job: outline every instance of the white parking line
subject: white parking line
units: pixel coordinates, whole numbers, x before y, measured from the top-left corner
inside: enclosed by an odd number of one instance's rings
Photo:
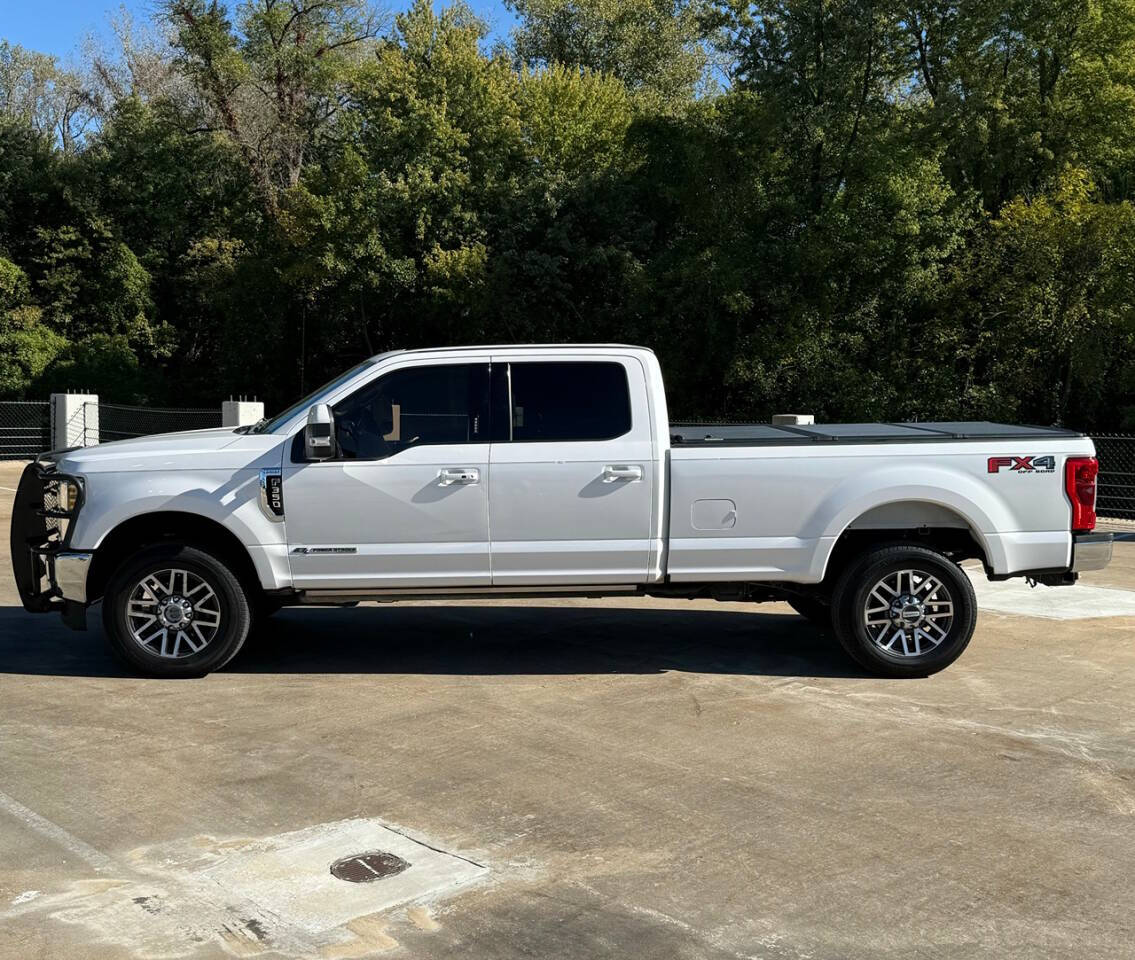
[[[112,859],[56,824],[48,820],[4,793],[0,791],[0,810],[4,810],[38,833],[62,847],[98,871],[113,871],[119,868]]]

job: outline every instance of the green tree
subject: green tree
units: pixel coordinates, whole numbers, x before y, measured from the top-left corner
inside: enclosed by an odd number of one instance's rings
[[[30,287],[22,270],[6,259],[0,258],[0,396],[11,398],[23,398],[28,388],[67,344],[64,339],[42,323],[40,310],[30,303]]]
[[[1135,304],[1132,300],[1132,283],[1135,278],[1135,209],[1130,202],[1104,203],[1089,174],[1081,168],[1065,168],[1053,192],[1028,199],[1019,196],[1004,207],[980,250],[981,309],[989,324],[983,346],[989,356],[987,369],[1019,405],[1016,412],[1058,423],[1099,422],[1110,414],[1106,407],[1110,382],[1130,380],[1135,352]]]
[[[926,0],[912,4],[903,22],[911,35],[915,87],[932,105],[923,115],[924,136],[947,146],[948,171],[957,189],[976,190],[992,212],[1021,192],[1038,190],[1054,182],[1069,161],[1087,167],[1112,193],[1126,197],[1132,189],[1131,172],[1135,154],[1135,4],[1128,0],[1045,0],[999,4],[970,0],[960,3]]]
[[[702,3],[689,0],[505,0],[521,22],[512,35],[512,47],[518,62],[537,68],[560,65],[614,75],[632,90],[669,103],[689,100],[706,82],[709,63]]]
[[[205,107],[198,130],[220,132],[235,144],[260,190],[263,201],[272,215],[276,212],[280,191],[297,185],[312,148],[331,129],[346,101],[347,88],[378,30],[379,20],[368,3],[351,0],[246,0],[238,5],[232,20],[226,6],[214,0],[167,0],[163,11],[176,32],[176,61],[199,93]]]
[[[159,27],[174,31],[167,51],[125,29],[118,53],[93,52],[66,84],[87,96],[97,121],[65,143],[57,125],[58,64],[8,45],[0,62],[0,391],[30,396],[71,378],[119,398],[208,403],[229,392],[260,392],[272,407],[362,356],[392,347],[513,340],[638,340],[662,358],[675,416],[758,418],[792,407],[829,419],[987,417],[1114,427],[1135,416],[1131,194],[1135,154],[1135,0],[885,3],[878,0],[632,0],[517,0],[514,45],[487,52],[487,29],[463,4],[438,10],[420,0],[383,35],[369,6],[347,0],[164,0]],[[707,82],[709,61],[729,70],[720,89]]]
[[[145,378],[138,358],[125,336],[102,333],[96,333],[81,341],[65,345],[42,371],[34,383],[39,396],[81,388],[97,392],[100,398],[131,402],[139,402],[147,399],[148,391],[144,385]]]
[[[40,135],[55,138],[64,152],[73,153],[79,149],[94,120],[95,114],[89,90],[78,73],[61,67],[55,58],[11,44],[0,38],[0,115],[24,122]]]
[[[478,50],[485,26],[460,5],[438,15],[422,0],[396,19],[394,34],[383,42],[374,61],[360,72],[353,93],[355,105],[349,134],[305,182],[303,196],[294,194],[290,235],[305,243],[307,257],[299,266],[323,286],[324,312],[340,318],[334,329],[320,328],[319,341],[327,348],[349,341],[368,351],[407,342],[418,343],[476,337],[480,331],[470,327],[470,310],[482,292],[490,213],[507,205],[520,171],[520,132],[517,102],[518,78],[502,58],[486,59]]]

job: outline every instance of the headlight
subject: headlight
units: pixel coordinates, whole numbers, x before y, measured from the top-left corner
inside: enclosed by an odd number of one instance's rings
[[[66,511],[71,511],[79,504],[80,491],[77,483],[69,480],[58,480],[57,498],[59,509]]]

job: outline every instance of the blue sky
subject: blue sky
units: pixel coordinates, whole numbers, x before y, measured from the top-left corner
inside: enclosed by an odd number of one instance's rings
[[[155,8],[154,0],[91,0],[0,0],[0,37],[29,48],[64,58],[76,50],[87,32],[109,35],[109,16],[124,5],[140,20],[148,19]],[[495,36],[505,36],[515,20],[500,0],[470,0],[471,7],[488,22]],[[382,6],[396,12],[409,6],[410,0],[387,0]]]

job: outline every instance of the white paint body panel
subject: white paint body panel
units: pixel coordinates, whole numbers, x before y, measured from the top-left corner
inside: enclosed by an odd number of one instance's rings
[[[283,473],[287,531],[294,585],[299,588],[370,588],[446,586],[488,586],[491,582],[488,533],[488,443],[427,446],[407,449],[384,460],[285,464]],[[477,483],[443,485],[438,471],[457,467],[477,470],[481,479]],[[350,554],[297,552],[337,548],[357,550]]]
[[[260,508],[259,470],[280,467],[284,439],[275,435],[241,435],[229,428],[183,432],[114,442],[72,451],[60,458],[59,470],[84,477],[85,499],[72,533],[71,549],[96,550],[110,532],[127,520],[164,512],[176,512],[199,516],[224,526],[246,547],[264,589],[282,589],[292,586],[284,524],[271,520]]]
[[[290,463],[293,440],[302,429],[306,411],[298,411],[269,434],[237,434],[228,429],[161,435],[71,451],[60,458],[60,470],[84,477],[87,497],[73,529],[71,549],[96,550],[113,528],[132,518],[170,510],[198,515],[223,525],[247,548],[264,587],[333,590],[647,585],[668,578],[676,582],[759,581],[817,582],[823,578],[833,548],[844,531],[926,524],[969,528],[996,574],[1068,567],[1071,561],[1070,506],[1063,491],[1065,459],[1095,454],[1089,439],[1044,437],[1019,441],[958,441],[673,447],[661,374],[655,355],[640,347],[614,346],[491,347],[384,354],[318,399],[332,405],[374,378],[404,366],[435,363],[605,360],[623,364],[631,390],[632,429],[621,438],[590,442],[486,443],[412,447],[382,461]],[[990,456],[1054,455],[1057,469],[1050,473],[986,472]],[[259,471],[282,468],[286,520],[272,519],[259,503]],[[440,485],[438,470],[470,467],[480,472],[478,483]],[[603,483],[605,466],[641,466],[642,480]]]
[[[611,357],[623,366],[630,387],[632,427],[626,435],[603,441],[492,443],[489,488],[493,585],[510,586],[644,583],[661,572],[651,561],[658,553],[658,537],[653,537],[660,467],[649,407],[646,371],[640,357]],[[593,351],[542,351],[538,360],[580,362],[594,359]],[[638,468],[642,478],[612,480],[604,475],[607,467]],[[531,352],[507,351],[494,354],[494,362],[532,360]]]
[[[873,515],[881,528],[902,528],[903,506],[926,505],[934,523],[944,523],[944,513],[956,518],[952,525],[968,527],[985,550],[995,574],[1068,567],[1071,559],[1070,506],[1064,494],[1063,461],[1070,455],[1092,455],[1094,449],[1089,440],[980,441],[695,448],[672,448],[668,574],[673,581],[730,580],[777,580],[806,583],[820,582],[836,540],[851,526],[871,528]],[[1057,457],[1057,469],[1051,473],[987,473],[988,457],[1022,453],[1022,445]],[[698,530],[690,520],[693,503],[707,499],[729,499],[737,505],[734,525],[726,530]]]

